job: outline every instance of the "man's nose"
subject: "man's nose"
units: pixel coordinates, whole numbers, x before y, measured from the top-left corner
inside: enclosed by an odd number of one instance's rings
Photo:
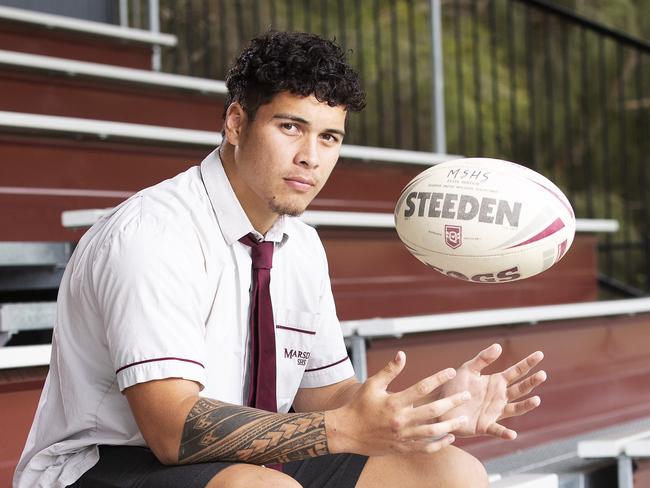
[[[295,157],[295,161],[296,163],[306,167],[313,168],[317,167],[319,163],[318,154],[318,149],[317,145],[318,141],[314,138],[305,138],[301,145],[299,150]]]

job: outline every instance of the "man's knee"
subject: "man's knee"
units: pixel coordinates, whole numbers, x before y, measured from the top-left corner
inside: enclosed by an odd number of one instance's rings
[[[400,486],[406,488],[485,488],[489,486],[487,474],[481,462],[468,453],[453,446],[449,446],[433,454],[412,454],[369,458],[359,480],[358,486],[362,488],[371,488]]]
[[[445,478],[445,483],[441,486],[460,487],[485,488],[489,486],[488,476],[484,466],[479,460],[470,454],[463,450],[450,445],[432,456],[437,456],[436,463],[432,463],[432,469]],[[436,472],[431,475],[436,477]],[[439,469],[447,467],[442,470]]]
[[[253,465],[243,464],[237,464],[223,470],[213,477],[205,488],[267,488],[271,486],[275,488],[302,488],[302,485],[292,478],[276,470]]]
[[[413,468],[418,470],[426,481],[422,486],[453,488],[487,488],[489,485],[487,473],[482,463],[472,455],[461,449],[449,446],[431,455],[418,455],[413,458],[414,464]]]

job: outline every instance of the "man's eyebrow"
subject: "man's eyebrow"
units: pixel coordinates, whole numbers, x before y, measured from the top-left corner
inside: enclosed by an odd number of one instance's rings
[[[301,123],[305,125],[312,125],[309,121],[301,117],[295,115],[280,113],[273,115],[272,119],[286,119]],[[324,130],[324,132],[334,133],[339,135],[344,138],[345,132],[339,129],[329,128]]]

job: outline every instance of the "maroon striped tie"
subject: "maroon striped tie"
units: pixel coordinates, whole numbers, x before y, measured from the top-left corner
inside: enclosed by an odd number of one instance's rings
[[[269,241],[258,242],[251,233],[239,239],[241,243],[251,247],[252,255],[252,278],[250,316],[251,357],[248,405],[257,408],[277,413],[276,386],[276,360],[274,320],[269,286],[270,282],[270,270],[272,266],[274,243]]]

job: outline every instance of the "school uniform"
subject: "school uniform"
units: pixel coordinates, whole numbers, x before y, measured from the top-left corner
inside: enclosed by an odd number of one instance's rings
[[[60,286],[50,368],[32,427],[14,479],[14,488],[34,487],[63,488],[81,480],[77,486],[84,486],[82,475],[98,464],[99,457],[113,455],[125,472],[148,463],[156,464],[136,424],[123,391],[134,384],[166,378],[183,378],[198,383],[202,396],[243,405],[248,392],[250,324],[251,249],[238,240],[249,233],[275,243],[270,289],[275,324],[277,397],[278,412],[288,412],[298,389],[327,386],[354,376],[345,347],[333,300],[324,250],[315,230],[294,217],[282,216],[264,237],[255,232],[230,185],[216,149],[198,166],[140,192],[112,210],[83,236],[68,264]],[[184,480],[193,476],[201,487],[226,463],[208,463],[200,465],[166,466]],[[105,486],[138,486],[131,480],[145,476],[141,473],[127,474],[123,484]],[[354,471],[360,473],[364,460],[359,456]],[[146,455],[148,460],[128,465],[139,455]],[[171,481],[174,475],[169,472],[163,478]],[[98,446],[131,446],[125,449]]]

